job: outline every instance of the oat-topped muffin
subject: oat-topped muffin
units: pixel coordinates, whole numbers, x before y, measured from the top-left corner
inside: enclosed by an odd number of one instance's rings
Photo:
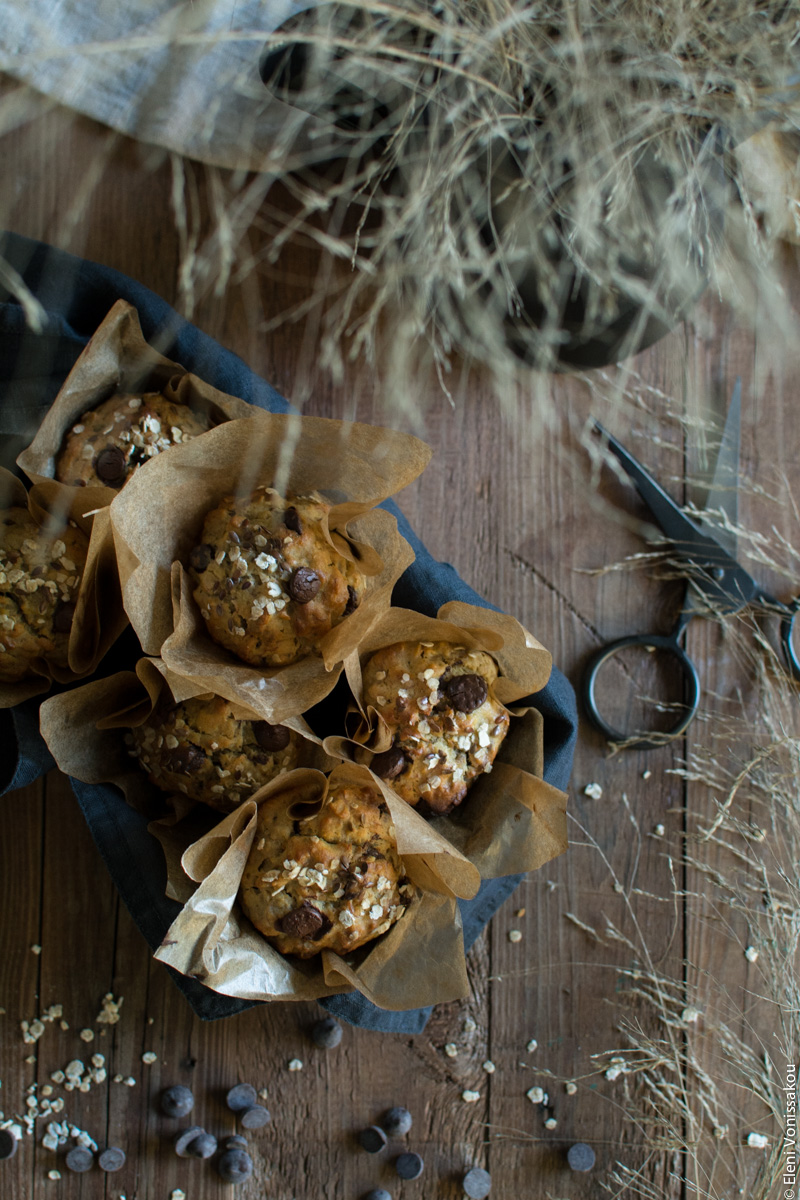
[[[150,458],[174,445],[190,440],[208,428],[207,418],[181,403],[175,403],[159,392],[135,395],[117,394],[83,414],[66,435],[55,464],[55,479],[74,486],[101,485],[120,489],[136,469]]]
[[[332,787],[322,808],[308,815],[309,805],[287,803],[287,797],[278,795],[260,804],[254,843],[241,881],[239,897],[243,909],[256,928],[282,953],[308,958],[326,948],[344,955],[388,930],[402,915],[418,889],[407,878],[397,851],[391,816],[377,789],[347,784]]]
[[[285,726],[271,725],[265,721],[248,721],[234,716],[230,702],[219,696],[195,697],[176,704],[167,691],[147,721],[129,732],[127,740],[153,783],[166,792],[182,792],[191,798],[224,812],[230,812],[259,788],[297,765],[300,736]]]
[[[368,762],[371,769],[423,814],[443,815],[462,802],[471,783],[481,774],[489,771],[510,724],[509,712],[492,696],[492,686],[499,672],[490,655],[445,642],[401,642],[378,650],[363,667],[363,704],[375,708],[387,725],[393,738],[391,747]]]
[[[68,524],[54,534],[46,533],[32,518],[26,509],[14,507],[0,511],[0,680],[13,683],[33,673],[34,660],[41,658],[62,669],[67,667],[67,652],[78,592],[88,550],[88,539],[81,530]]]
[[[212,638],[251,665],[268,667],[286,665],[318,650],[320,639],[358,606],[365,581],[354,564],[337,550],[326,537],[326,517],[331,508],[316,494],[283,498],[272,488],[261,487],[246,499],[225,498],[205,519],[201,542],[190,555],[190,572],[195,583],[194,596]]]

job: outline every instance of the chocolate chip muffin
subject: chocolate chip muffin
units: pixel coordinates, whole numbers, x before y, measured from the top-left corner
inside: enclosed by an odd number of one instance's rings
[[[489,654],[444,642],[402,642],[381,649],[368,660],[363,669],[363,704],[375,708],[387,725],[393,740],[389,749],[372,757],[369,767],[423,815],[444,815],[462,802],[470,785],[480,774],[491,771],[493,760],[509,728],[509,712],[492,696],[492,685],[498,674],[496,664]]]
[[[57,480],[74,486],[101,485],[120,489],[136,469],[150,458],[172,446],[192,439],[209,428],[206,417],[188,408],[185,404],[173,402],[160,393],[117,394],[85,413],[66,435],[56,460],[55,475]]]
[[[405,876],[403,864],[397,853],[394,830],[388,809],[376,788],[341,783],[330,788],[323,807],[291,802],[284,793],[260,804],[255,839],[241,881],[239,897],[243,910],[258,930],[282,953],[308,958],[327,948],[344,955],[388,930],[402,915],[418,889]]]
[[[246,499],[225,498],[205,519],[201,543],[191,552],[189,568],[194,582],[194,596],[212,638],[252,666],[271,667],[289,664],[317,651],[321,638],[357,608],[365,582],[354,563],[336,550],[326,535],[329,506],[316,494],[283,498],[271,488],[261,487]]]
[[[180,791],[191,798],[224,812],[230,812],[259,788],[297,765],[301,737],[288,727],[236,718],[228,700],[218,696],[192,698],[176,704],[167,692],[146,722],[130,731],[127,741],[154,784],[166,792]]]
[[[66,669],[69,638],[88,549],[88,539],[80,529],[68,523],[53,534],[38,526],[26,509],[14,507],[0,511],[0,681],[16,682],[32,673],[35,660],[40,658],[61,669]]]

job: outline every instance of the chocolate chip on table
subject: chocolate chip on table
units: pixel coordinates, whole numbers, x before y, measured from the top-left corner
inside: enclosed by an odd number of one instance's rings
[[[72,625],[76,609],[75,602],[61,602],[55,610],[53,618],[53,627],[55,632],[62,633],[69,633]]]
[[[193,548],[191,552],[189,561],[192,568],[199,573],[205,571],[215,554],[214,547],[209,544],[202,544]]]
[[[416,1179],[423,1173],[424,1167],[424,1162],[421,1156],[413,1152],[407,1152],[398,1156],[395,1162],[395,1168],[399,1177],[406,1180],[412,1180]]]
[[[91,1169],[94,1164],[94,1157],[90,1150],[82,1146],[75,1146],[67,1152],[65,1159],[65,1163],[68,1169],[75,1173],[82,1173]]]
[[[383,1188],[379,1187],[372,1190],[363,1197],[363,1200],[392,1200],[391,1194]]]
[[[579,1172],[588,1172],[594,1167],[596,1158],[595,1153],[591,1146],[585,1143],[576,1143],[571,1146],[567,1153],[567,1159],[569,1167],[574,1171]]]
[[[18,1149],[18,1139],[10,1129],[0,1129],[0,1160],[12,1158]]]
[[[263,1105],[254,1105],[243,1111],[240,1116],[240,1123],[244,1128],[253,1130],[261,1128],[270,1122],[271,1116],[268,1110]]]
[[[287,727],[280,725],[273,725],[265,721],[254,721],[252,725],[254,735],[259,746],[266,751],[278,751],[283,749],[290,743],[290,731]]]
[[[237,1135],[233,1135],[225,1139],[225,1150],[236,1149],[240,1149],[247,1150],[248,1144],[244,1137]]]
[[[100,480],[110,486],[119,486],[125,479],[127,469],[125,456],[119,448],[114,446],[106,446],[97,456],[94,463],[94,470]]]
[[[181,1085],[174,1085],[164,1090],[160,1099],[161,1110],[166,1116],[178,1118],[186,1116],[194,1108],[194,1096],[190,1089]]]
[[[444,684],[443,691],[449,702],[456,711],[467,713],[471,712],[480,707],[488,697],[488,685],[482,676],[475,674],[462,674],[453,676]]]
[[[200,1136],[205,1134],[205,1130],[199,1126],[193,1126],[181,1131],[176,1134],[173,1142],[174,1150],[179,1157],[191,1157],[189,1148],[194,1141]]]
[[[300,518],[296,508],[292,506],[287,509],[284,514],[283,522],[287,529],[302,535],[302,526]]]
[[[310,568],[298,567],[293,571],[288,584],[288,591],[292,600],[299,604],[309,603],[319,592],[321,585],[321,580],[318,574]]]
[[[258,1098],[255,1088],[251,1084],[241,1083],[231,1088],[226,1095],[226,1103],[228,1108],[232,1111],[236,1112],[243,1111],[257,1104]]]
[[[369,765],[373,772],[381,778],[387,780],[393,779],[400,775],[407,766],[407,759],[401,747],[392,746],[385,751],[374,755]]]
[[[124,1166],[126,1159],[125,1151],[118,1147],[109,1146],[100,1153],[98,1160],[98,1164],[101,1169],[106,1172],[115,1172],[119,1170]]]
[[[488,1172],[481,1168],[475,1167],[467,1172],[462,1181],[462,1187],[465,1194],[472,1200],[484,1200],[489,1195],[491,1188],[491,1177]]]
[[[411,1114],[407,1109],[401,1106],[394,1106],[385,1113],[382,1119],[382,1127],[389,1136],[403,1136],[410,1131],[413,1121]]]
[[[188,1146],[186,1152],[186,1156],[202,1159],[207,1159],[213,1156],[217,1150],[217,1140],[215,1136],[203,1130]]]
[[[377,1126],[370,1126],[360,1131],[358,1138],[361,1147],[370,1154],[376,1154],[383,1150],[387,1144],[387,1138],[383,1130]]]
[[[331,1015],[316,1022],[311,1031],[311,1036],[314,1044],[320,1048],[327,1049],[335,1048],[341,1043],[343,1032],[341,1024]]]
[[[324,915],[310,904],[305,904],[300,907],[296,908],[285,915],[277,922],[277,927],[284,933],[294,938],[303,939],[308,939],[321,930],[325,920]]]
[[[253,1174],[253,1162],[249,1155],[243,1148],[226,1149],[217,1162],[217,1170],[223,1181],[230,1183],[236,1183],[243,1182]]]

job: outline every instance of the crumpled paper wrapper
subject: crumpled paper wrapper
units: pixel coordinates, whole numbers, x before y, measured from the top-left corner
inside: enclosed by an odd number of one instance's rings
[[[456,899],[444,878],[454,853],[402,800],[383,789],[397,830],[398,848],[409,876],[421,889],[421,894],[388,932],[345,959],[327,949],[311,961],[282,956],[256,931],[237,905],[238,887],[255,834],[258,805],[271,796],[285,795],[287,804],[307,799],[311,787],[324,799],[329,784],[321,773],[298,770],[260,790],[185,852],[182,860],[185,871],[199,885],[170,928],[154,957],[222,994],[255,1000],[310,1000],[355,989],[384,1010],[403,1010],[464,998],[469,994],[461,921]],[[343,763],[331,773],[330,782],[343,778],[358,784],[375,783],[371,773],[353,763]]]
[[[480,775],[471,786],[463,802],[448,815],[429,819],[430,826],[477,867],[482,879],[534,871],[567,849],[566,808],[567,795],[541,779],[543,768],[543,718],[534,707],[513,707],[515,702],[544,688],[552,668],[552,656],[516,619],[508,615],[457,601],[444,604],[434,619],[406,609],[390,609],[345,664],[347,678],[358,708],[348,715],[352,738],[327,737],[322,744],[329,753],[369,761],[365,749],[377,754],[391,745],[391,734],[379,711],[364,707],[361,666],[377,649],[403,641],[444,641],[487,652],[495,659],[500,673],[491,692],[512,714],[511,728],[501,746],[490,773]]]
[[[124,731],[140,725],[149,718],[166,686],[177,702],[205,694],[207,690],[174,674],[158,659],[141,658],[133,671],[123,671],[45,700],[40,711],[40,730],[59,768],[68,775],[88,783],[110,783],[119,788],[128,804],[152,819],[148,827],[161,844],[167,863],[167,896],[184,902],[193,890],[179,862],[186,847],[219,821],[219,812],[180,793],[169,794],[154,785],[124,743]],[[306,740],[302,765],[320,770],[330,770],[336,763],[321,747],[321,742],[299,715],[286,722]],[[236,715],[244,719],[262,719],[252,710],[241,705]]]
[[[118,392],[163,392],[167,398],[208,416],[212,426],[234,419],[250,416],[258,410],[241,399],[222,393],[158,352],[144,340],[136,309],[125,301],[118,300],[82,352],[60,390],[30,445],[18,456],[17,463],[33,482],[55,478],[55,461],[66,434],[82,415]],[[98,485],[82,488],[84,511],[108,506],[120,490]]]
[[[125,608],[146,654],[159,654],[173,671],[195,681],[201,687],[253,708],[264,719],[277,724],[312,707],[332,691],[342,670],[342,664],[390,604],[392,587],[414,557],[391,515],[375,505],[416,478],[430,459],[430,448],[414,437],[367,425],[260,412],[250,420],[232,421],[154,458],[131,479],[110,507],[119,564]],[[319,655],[310,655],[289,666],[261,670],[244,663],[209,637],[192,595],[191,580],[182,565],[200,539],[204,517],[231,490],[246,496],[261,484],[275,487],[281,493],[318,491],[334,504],[328,518],[329,539],[338,551],[357,561],[367,583],[358,609],[322,638]]]
[[[0,468],[0,508],[15,507],[26,508],[40,527],[55,516],[64,522],[72,521],[88,536],[89,544],[86,562],[78,592],[68,648],[68,666],[66,670],[41,658],[31,664],[34,674],[15,683],[0,683],[0,707],[7,708],[48,691],[54,682],[69,684],[93,672],[128,623],[122,604],[113,538],[107,511],[93,513],[86,510],[83,496],[72,489],[48,479],[28,490],[11,472]]]

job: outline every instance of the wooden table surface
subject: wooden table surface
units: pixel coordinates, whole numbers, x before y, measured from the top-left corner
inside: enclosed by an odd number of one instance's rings
[[[0,1165],[0,1196],[166,1200],[178,1188],[191,1200],[230,1194],[210,1163],[176,1158],[170,1146],[176,1124],[159,1115],[157,1095],[168,1084],[187,1084],[196,1094],[195,1120],[219,1137],[236,1129],[224,1092],[239,1080],[267,1090],[272,1124],[250,1136],[256,1174],[233,1193],[245,1200],[355,1200],[380,1183],[395,1197],[457,1200],[464,1171],[474,1163],[490,1170],[497,1199],[585,1200],[601,1196],[748,1195],[769,1151],[746,1145],[750,1131],[776,1136],[755,1088],[723,1088],[717,1111],[703,1110],[702,1070],[721,1070],[711,1032],[722,1024],[782,1071],[773,1036],[778,1023],[760,964],[743,953],[755,936],[749,914],[726,904],[718,885],[725,851],[718,838],[686,842],[687,831],[712,822],[724,793],[680,770],[685,760],[738,737],[756,744],[757,709],[749,626],[696,620],[687,637],[703,683],[703,715],[678,742],[657,750],[610,754],[601,737],[582,724],[569,794],[569,851],[522,883],[469,953],[470,999],[437,1007],[426,1030],[417,1036],[384,1035],[347,1026],[337,1050],[319,1050],[308,1035],[321,1010],[311,1003],[262,1005],[216,1024],[200,1022],[148,950],[105,872],[65,778],[54,773],[0,803],[2,943],[0,958],[0,1106],[7,1120],[32,1107],[29,1097],[65,1099],[61,1117],[128,1155],[119,1174],[73,1174],[41,1141],[48,1118],[40,1118],[14,1158]],[[799,544],[794,496],[800,483],[797,351],[749,297],[740,309],[710,294],[675,332],[617,370],[543,379],[521,376],[499,400],[479,369],[466,374],[451,404],[432,374],[411,421],[364,363],[352,363],[335,383],[314,360],[313,327],[276,320],[313,288],[315,254],[296,241],[271,265],[262,254],[270,234],[255,222],[247,243],[233,247],[239,266],[221,295],[198,284],[192,319],[309,413],[413,428],[434,447],[433,463],[399,501],[433,555],[452,562],[466,581],[533,631],[575,685],[589,653],[604,640],[638,630],[668,630],[683,587],[634,558],[625,569],[596,573],[643,551],[636,496],[607,470],[594,475],[580,435],[590,414],[608,422],[678,500],[690,499],[702,444],[686,430],[704,403],[723,413],[736,376],[742,377],[742,523],[786,544],[783,573],[764,563],[755,572],[784,601],[797,592],[790,546]],[[184,310],[170,159],[57,107],[33,102],[18,124],[1,134],[3,225],[127,273]],[[415,1183],[397,1180],[392,1163],[401,1143],[376,1158],[358,1149],[355,1134],[395,1103],[411,1110],[415,1125],[403,1144],[425,1157],[425,1173]],[[244,181],[188,164],[198,194],[186,236],[203,248],[213,195],[231,204]],[[108,1078],[84,1093],[50,1082],[53,1071],[102,1053]],[[585,1175],[569,1170],[564,1152],[576,1141],[592,1145],[597,1165]],[[34,1045],[25,1044],[20,1026],[57,1005],[63,1010]],[[653,1106],[657,1079],[674,1097],[672,1130]],[[788,249],[779,264],[789,299],[798,289],[797,263]],[[106,993],[122,1000],[118,1024],[95,1021]],[[525,1096],[538,1085],[550,1096],[548,1109]],[[631,1053],[625,1022],[649,1049]],[[664,1002],[672,1022],[658,1016],[652,995]]]

